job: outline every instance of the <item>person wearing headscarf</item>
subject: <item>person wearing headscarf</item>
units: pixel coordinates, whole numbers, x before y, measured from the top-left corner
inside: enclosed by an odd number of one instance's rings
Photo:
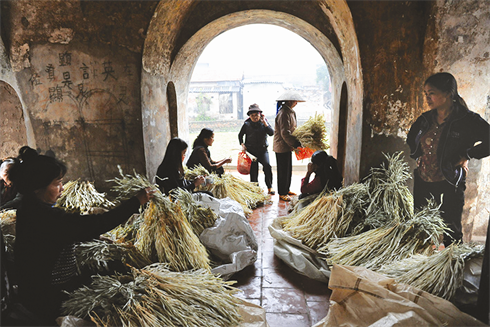
[[[262,164],[265,177],[265,183],[268,189],[269,194],[274,195],[275,193],[272,187],[273,178],[271,165],[269,159],[267,136],[272,136],[275,132],[263,114],[261,108],[256,104],[252,104],[249,108],[247,115],[250,117],[244,122],[238,135],[238,138],[243,150],[248,152],[257,158],[252,163],[250,169],[250,182],[258,182],[258,163]],[[245,142],[243,139],[245,135]]]

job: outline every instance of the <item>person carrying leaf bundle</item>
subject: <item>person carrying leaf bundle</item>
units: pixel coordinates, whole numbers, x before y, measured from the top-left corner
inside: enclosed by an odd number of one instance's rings
[[[277,183],[280,200],[285,201],[291,201],[291,195],[297,195],[290,190],[292,171],[292,151],[296,148],[301,147],[301,144],[297,138],[292,135],[297,126],[296,112],[292,109],[297,105],[298,102],[306,102],[295,92],[291,91],[287,91],[280,96],[277,100],[278,111],[275,120],[273,144],[273,150],[276,154],[277,168]]]
[[[238,138],[243,150],[248,152],[257,158],[257,160],[252,162],[250,169],[250,182],[258,182],[258,163],[262,164],[265,177],[265,183],[268,189],[269,194],[274,195],[275,193],[272,187],[273,178],[271,165],[269,159],[267,135],[272,136],[275,132],[263,114],[261,108],[256,104],[252,104],[249,108],[247,114],[249,117],[244,123],[238,135]],[[242,140],[245,135],[245,141]]]

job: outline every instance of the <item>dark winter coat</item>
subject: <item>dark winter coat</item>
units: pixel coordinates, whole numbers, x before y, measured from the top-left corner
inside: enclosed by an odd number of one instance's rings
[[[244,123],[238,135],[238,137],[240,144],[244,143],[248,151],[253,154],[256,153],[258,154],[266,152],[268,146],[267,135],[271,136],[275,133],[273,129],[268,123],[266,127],[262,122],[263,121],[253,122],[249,117]],[[245,135],[245,143],[243,139]]]
[[[461,106],[457,105],[454,112],[449,116],[441,135],[437,150],[437,157],[441,171],[448,182],[457,187],[459,183],[463,180],[464,174],[463,168],[455,165],[463,158],[472,159],[470,158],[480,159],[490,155],[490,125],[479,115]],[[418,158],[423,154],[420,144],[421,137],[425,134],[437,116],[437,109],[432,110],[424,113],[414,122],[407,136],[407,143],[410,147],[411,152],[410,156],[414,159]]]

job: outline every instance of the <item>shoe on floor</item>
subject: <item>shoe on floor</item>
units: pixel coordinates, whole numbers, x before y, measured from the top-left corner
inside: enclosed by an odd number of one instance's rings
[[[280,200],[288,202],[291,201],[291,197],[288,195],[281,195],[279,196]]]
[[[268,194],[273,195],[275,195],[275,192],[273,188],[269,188],[268,190]]]
[[[289,195],[293,196],[298,195],[296,193],[289,191],[288,194]]]

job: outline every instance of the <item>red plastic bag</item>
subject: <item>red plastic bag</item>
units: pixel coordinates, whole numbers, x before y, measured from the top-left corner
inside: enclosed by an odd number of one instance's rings
[[[301,160],[309,158],[311,158],[315,150],[305,147],[300,147],[296,152],[295,150],[295,155],[297,159],[297,160]]]
[[[252,162],[251,158],[244,152],[239,152],[238,156],[237,165],[237,169],[240,174],[246,175],[250,174],[250,170]]]

